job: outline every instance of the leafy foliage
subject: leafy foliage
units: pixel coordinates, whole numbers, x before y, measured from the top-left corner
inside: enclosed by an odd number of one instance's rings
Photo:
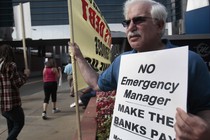
[[[112,122],[112,118],[114,107],[116,91],[110,91],[108,92],[97,92],[97,102],[96,100],[97,105],[96,110],[97,114],[96,118],[97,124],[97,140],[105,140],[109,138],[111,122]]]

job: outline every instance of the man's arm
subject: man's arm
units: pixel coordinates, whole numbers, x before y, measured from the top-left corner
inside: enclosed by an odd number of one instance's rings
[[[176,140],[209,140],[210,136],[210,110],[202,111],[198,113],[195,115],[189,114],[183,111],[182,109],[178,108],[177,109],[176,118],[176,122],[174,126],[174,127],[176,134]]]
[[[70,48],[69,49],[72,54],[74,57],[79,67],[81,73],[86,83],[94,90],[99,90],[98,83],[97,84],[99,74],[94,70],[92,68],[88,63],[84,57],[83,56],[77,44],[75,43],[69,43]]]

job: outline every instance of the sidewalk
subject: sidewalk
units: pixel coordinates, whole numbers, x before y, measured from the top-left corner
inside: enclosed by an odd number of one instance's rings
[[[57,106],[61,111],[61,112],[54,114],[50,111],[52,111],[51,104],[49,104],[47,114],[49,118],[48,120],[43,120],[41,116],[42,110],[42,105],[44,96],[42,91],[32,95],[22,97],[22,105],[25,115],[25,125],[18,137],[18,140],[70,140],[77,130],[77,126],[76,113],[75,108],[70,108],[69,105],[74,102],[74,98],[70,97],[69,94],[69,88],[67,82],[64,82],[58,89],[57,102]],[[6,140],[7,136],[7,130],[6,119],[2,116],[0,114],[0,140]],[[82,116],[84,109],[83,110],[82,107],[79,108],[80,112],[80,116]]]

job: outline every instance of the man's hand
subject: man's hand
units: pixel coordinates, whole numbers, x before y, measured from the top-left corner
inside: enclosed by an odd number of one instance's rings
[[[24,69],[24,73],[28,78],[30,74],[30,72],[31,74],[30,69]]]
[[[208,122],[202,118],[198,116],[186,113],[186,112],[179,108],[177,108],[176,118],[176,122],[174,126],[174,127],[176,134],[176,140],[210,140],[210,127]],[[208,117],[209,114],[207,114]],[[206,112],[208,113],[210,112]]]
[[[70,50],[69,54],[70,53],[72,57],[73,55],[75,59],[79,58],[83,58],[83,56],[78,45],[76,43],[72,43],[68,42],[69,48],[69,52]]]
[[[82,75],[82,76],[87,84],[94,90],[99,90],[98,83],[98,78],[99,74],[94,70],[83,56],[82,52],[80,51],[79,47],[76,43],[72,43],[68,42],[69,46],[69,50],[72,58],[73,56],[76,61],[78,65],[80,71]]]

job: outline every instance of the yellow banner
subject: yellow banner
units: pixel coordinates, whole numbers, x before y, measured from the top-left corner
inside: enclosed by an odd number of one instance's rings
[[[105,70],[110,64],[110,59],[111,37],[111,32],[109,28],[107,23],[101,13],[94,0],[72,0],[72,6],[71,4],[72,12],[72,20],[71,22],[73,26],[73,32],[72,36],[74,36],[74,42],[76,42],[79,46],[81,50],[81,51],[88,62],[97,72],[101,72]],[[76,67],[76,74],[78,89],[79,90],[87,86],[82,77],[77,66]]]

